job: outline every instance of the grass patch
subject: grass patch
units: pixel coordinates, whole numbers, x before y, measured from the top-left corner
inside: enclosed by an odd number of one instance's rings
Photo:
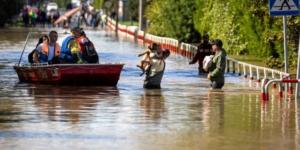
[[[260,58],[256,56],[242,55],[236,56],[238,55],[228,55],[229,57],[237,60],[240,61],[255,65],[265,67],[267,67],[264,61],[265,61],[265,58]]]
[[[130,26],[138,26],[138,22],[134,21],[120,21],[119,23],[123,25]]]

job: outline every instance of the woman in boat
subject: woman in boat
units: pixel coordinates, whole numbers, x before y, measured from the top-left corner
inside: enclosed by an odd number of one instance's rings
[[[166,63],[165,60],[170,54],[170,52],[167,48],[166,50],[163,50],[162,58],[151,58],[150,62],[150,66],[148,70],[146,72],[146,76],[144,82],[144,88],[149,89],[159,89],[161,88],[160,84],[164,73]]]
[[[35,48],[35,49],[34,49],[30,52],[28,56],[28,60],[30,64],[37,63],[39,63],[38,57],[38,53],[37,53],[36,49],[40,44],[44,42],[49,42],[49,37],[46,35],[42,35],[42,37],[40,37],[38,42]]]
[[[38,54],[39,62],[42,63],[55,64],[59,63],[59,59],[58,59],[60,55],[60,47],[58,43],[57,44],[58,35],[56,31],[50,31],[49,34],[49,42],[47,41],[42,42],[44,43],[39,44],[39,45],[36,49],[36,50]]]

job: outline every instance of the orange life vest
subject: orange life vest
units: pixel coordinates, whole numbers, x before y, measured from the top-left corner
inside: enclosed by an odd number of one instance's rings
[[[43,42],[42,49],[42,53],[48,56],[49,46],[50,45],[46,42]],[[61,52],[60,47],[58,43],[55,43],[55,48],[54,46],[55,53],[55,57],[58,57],[60,54],[60,50]]]

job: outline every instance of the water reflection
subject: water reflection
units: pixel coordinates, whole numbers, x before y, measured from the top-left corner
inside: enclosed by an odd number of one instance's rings
[[[209,114],[210,118],[207,125],[210,129],[212,131],[222,132],[222,131],[224,127],[224,117],[225,113],[224,111],[225,107],[224,103],[225,95],[223,90],[212,90],[208,91],[208,103],[204,110],[206,111],[203,111],[207,114]],[[204,116],[206,116],[205,114]]]
[[[146,115],[146,117],[152,120],[159,120],[162,116],[164,112],[165,114],[165,99],[163,94],[162,93],[161,89],[150,89],[152,90],[145,89],[143,95],[141,95],[140,106],[144,111]]]
[[[66,122],[70,122],[73,124],[85,122],[92,120],[95,116],[94,111],[96,110],[96,106],[102,101],[113,101],[119,98],[119,92],[117,88],[113,87],[75,87],[67,86],[63,87],[53,86],[42,85],[38,86],[35,86],[28,91],[30,96],[33,96],[34,98],[33,102],[36,107],[38,112],[42,112],[48,115],[46,119],[51,121]]]

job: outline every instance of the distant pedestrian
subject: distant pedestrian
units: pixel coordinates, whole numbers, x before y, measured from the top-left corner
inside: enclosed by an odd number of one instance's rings
[[[211,82],[211,87],[214,89],[221,89],[224,85],[225,81],[224,76],[226,64],[226,53],[224,49],[222,48],[223,44],[221,40],[219,39],[215,39],[212,43],[212,49],[215,53],[214,57],[213,58],[212,64],[210,68],[208,68],[209,72],[208,76],[207,77]]]
[[[208,34],[204,34],[203,39],[203,40],[198,46],[197,52],[195,56],[193,58],[189,63],[190,64],[195,64],[197,61],[199,65],[198,68],[198,72],[199,74],[204,73],[207,71],[203,70],[203,61],[205,56],[213,55],[212,46],[209,42],[209,36]]]

